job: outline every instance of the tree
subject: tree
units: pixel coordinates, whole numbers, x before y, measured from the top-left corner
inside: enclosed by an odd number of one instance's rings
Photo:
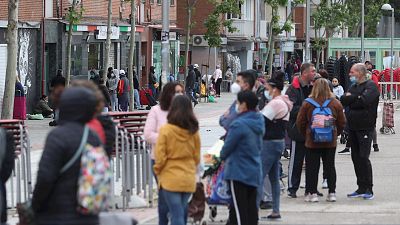
[[[108,69],[109,63],[109,58],[111,43],[111,34],[112,32],[111,27],[112,9],[112,0],[108,0],[108,12],[107,29],[107,33],[105,49],[105,57],[104,68],[107,69]],[[107,76],[104,76],[103,79],[104,84],[105,84],[107,80]]]
[[[240,10],[239,5],[242,4],[242,0],[227,0],[220,2],[215,1],[211,2],[215,5],[214,9],[204,22],[204,24],[207,29],[204,37],[208,42],[209,49],[208,60],[208,71],[207,75],[210,74],[210,60],[211,48],[221,47],[222,41],[220,33],[222,29],[225,28],[231,33],[236,32],[237,28],[233,26],[233,21],[230,19],[221,19],[221,17],[225,17],[226,14],[240,14]],[[206,89],[208,93],[209,82],[208,75],[206,78]]]
[[[2,108],[1,119],[12,119],[13,115],[14,102],[15,90],[15,85],[17,74],[17,63],[18,41],[18,16],[19,0],[8,0],[8,21],[6,43],[7,41],[7,58],[6,77],[4,94]]]
[[[131,25],[130,42],[130,46],[129,63],[128,75],[129,77],[130,91],[129,96],[130,94],[130,99],[129,110],[132,111],[134,110],[134,101],[135,103],[134,95],[134,91],[133,72],[134,67],[135,47],[135,33],[136,5],[136,1],[134,0],[130,0],[131,2],[131,15],[130,19]]]
[[[194,24],[193,22],[192,24],[192,17],[195,5],[197,4],[198,0],[186,0],[186,4],[188,16],[187,27],[186,33],[185,48],[186,46],[185,53],[185,72],[186,76],[188,73],[189,55],[189,43],[190,39],[191,29]]]
[[[69,8],[66,18],[69,23],[68,37],[67,42],[67,47],[66,58],[67,56],[66,62],[67,60],[66,67],[66,85],[69,86],[71,78],[71,52],[72,42],[71,44],[73,26],[79,22],[83,15],[83,11],[82,5],[78,10],[77,7],[77,0],[74,0]]]

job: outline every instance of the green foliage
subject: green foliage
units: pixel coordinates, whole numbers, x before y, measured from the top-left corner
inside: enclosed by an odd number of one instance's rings
[[[68,12],[66,15],[66,19],[68,20],[71,25],[79,23],[80,20],[82,19],[84,11],[85,11],[83,7],[79,7],[75,6],[73,7],[69,7]]]
[[[279,17],[278,11],[279,7],[286,7],[288,4],[288,0],[264,0],[265,3],[271,6],[272,12],[271,27],[272,25],[272,33],[273,35],[277,35],[285,31],[286,32],[290,32],[292,29],[292,14],[288,15],[288,16],[284,24],[282,25],[279,24],[280,20],[280,15]],[[292,0],[292,4],[291,7],[294,8],[299,4],[300,4],[304,3],[304,0]]]
[[[213,1],[214,6],[215,6],[213,11],[207,18],[204,23],[207,30],[205,34],[205,39],[207,40],[210,47],[218,47],[223,43],[220,36],[220,32],[222,28],[226,28],[229,32],[233,32],[237,30],[233,25],[233,21],[230,19],[221,19],[227,14],[241,14],[239,4],[243,4],[243,0],[225,0],[221,2]]]

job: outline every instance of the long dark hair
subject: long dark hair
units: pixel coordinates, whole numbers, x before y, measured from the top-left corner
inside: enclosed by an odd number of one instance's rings
[[[179,85],[180,86],[184,89],[182,85],[176,82],[169,82],[171,83],[167,83],[163,88],[159,98],[160,106],[163,111],[168,111],[170,107],[172,99],[175,95],[175,87]]]
[[[194,114],[192,104],[190,100],[187,96],[182,95],[178,95],[173,98],[169,112],[168,116],[167,117],[168,123],[175,125],[179,127],[187,130],[192,134],[196,133],[199,129],[199,124],[197,119]]]

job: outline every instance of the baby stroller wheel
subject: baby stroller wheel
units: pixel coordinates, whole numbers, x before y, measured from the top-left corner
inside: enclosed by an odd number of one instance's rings
[[[383,126],[381,129],[380,127],[380,133],[383,134],[385,133],[384,128]]]
[[[210,206],[209,209],[210,209],[209,216],[210,219],[213,223],[217,215],[217,207],[215,206]]]

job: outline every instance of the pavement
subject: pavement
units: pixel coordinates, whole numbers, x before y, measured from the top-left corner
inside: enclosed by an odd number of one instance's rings
[[[301,194],[305,189],[298,190],[298,199],[288,199],[285,192],[281,197],[281,210],[282,220],[278,222],[272,222],[261,220],[259,224],[378,224],[400,224],[400,196],[397,188],[400,183],[400,152],[397,146],[400,140],[399,134],[389,135],[378,134],[378,140],[381,151],[370,155],[373,167],[375,199],[370,201],[355,199],[347,199],[346,194],[356,190],[356,179],[350,155],[336,155],[337,183],[337,195],[338,199],[336,203],[327,203],[324,198],[320,198],[320,203],[305,203]],[[224,92],[222,97],[217,99],[217,103],[201,103],[195,107],[195,112],[199,120],[202,145],[202,151],[206,151],[225,133],[218,123],[219,116],[223,114],[233,101],[234,96]],[[46,136],[52,130],[48,125],[49,120],[42,121],[26,121],[30,133],[32,149],[32,170],[35,176]],[[152,208],[143,208],[131,209],[127,211],[142,224],[149,225],[158,224],[156,207]],[[215,222],[211,222],[208,218],[208,211],[203,219],[209,224],[225,224],[228,214],[227,207],[218,207],[218,214]],[[286,172],[288,167],[288,160],[282,159],[284,171]],[[260,217],[269,215],[270,210],[261,210]],[[395,111],[395,120],[399,121],[400,111]],[[377,127],[381,127],[381,113],[380,113]],[[9,224],[15,224],[16,218],[12,217]],[[343,150],[344,146],[338,145],[337,151]],[[326,196],[328,191],[319,188]],[[400,134],[400,129],[396,128],[396,132]],[[322,168],[320,176],[322,180]]]

